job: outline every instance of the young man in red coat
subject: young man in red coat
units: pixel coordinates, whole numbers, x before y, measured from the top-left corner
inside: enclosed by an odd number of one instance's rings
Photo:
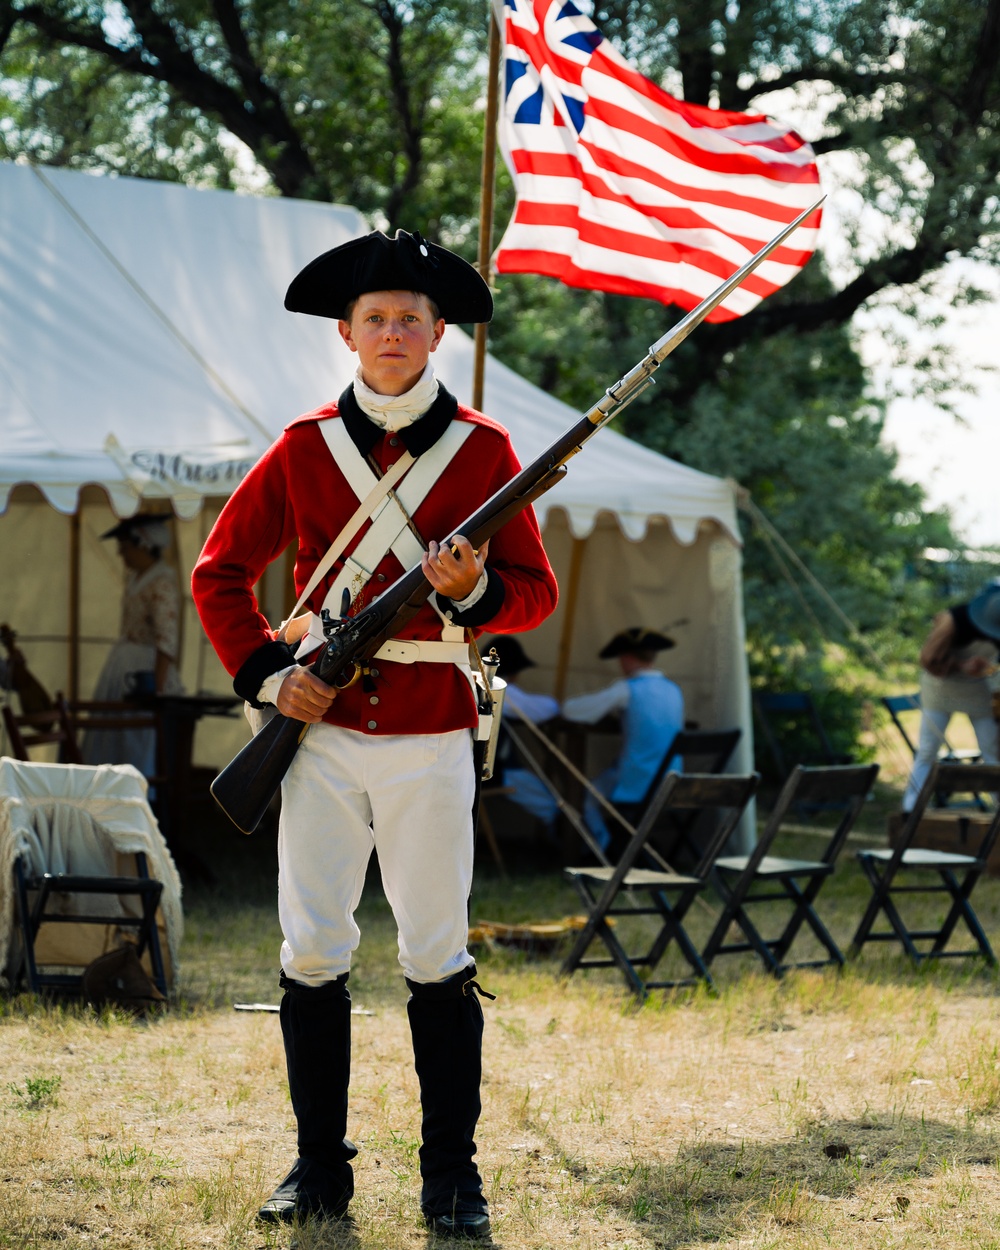
[[[421,1202],[426,1222],[439,1234],[488,1239],[488,1208],[475,1162],[483,1020],[467,938],[467,907],[472,878],[474,775],[471,732],[479,720],[468,667],[468,631],[520,632],[535,627],[554,609],[557,591],[532,511],[522,512],[476,552],[464,537],[438,545],[519,469],[505,429],[455,400],[436,380],[429,362],[449,322],[488,321],[493,313],[489,288],[472,267],[445,249],[399,230],[394,240],[377,232],[322,254],[294,279],[285,298],[286,309],[337,319],[340,335],[360,360],[354,381],[337,400],[291,422],[246,478],[222,512],[193,573],[193,594],[207,634],[251,708],[268,706],[311,725],[283,783],[279,834],[279,915],[283,931],[281,1021],[298,1142],[296,1165],[260,1210],[261,1219],[343,1218],[353,1192],[352,1143],[346,1138],[350,1048],[349,968],[360,937],[354,918],[370,853],[377,847],[384,888],[396,919],[422,1109]],[[363,681],[336,693],[305,667],[323,640],[318,613],[354,614],[419,560],[435,594],[375,657]],[[274,631],[260,612],[251,589],[269,563],[297,538],[296,587],[301,592],[336,537],[340,546],[332,566],[306,600],[309,611]],[[385,475],[401,475],[355,527],[347,523]]]

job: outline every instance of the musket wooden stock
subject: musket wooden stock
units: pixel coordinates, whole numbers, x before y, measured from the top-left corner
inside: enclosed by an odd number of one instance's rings
[[[787,225],[763,248],[650,348],[648,355],[606,391],[602,399],[535,460],[501,488],[442,543],[449,546],[457,534],[463,534],[475,549],[560,480],[566,471],[564,463],[583,448],[583,444],[651,384],[654,370],[759,264],[820,206],[822,199]],[[255,829],[290,766],[308,725],[276,713],[213,781],[210,792],[240,830],[249,833]],[[367,660],[418,611],[432,590],[418,563],[331,637],[310,670],[330,685],[344,684],[337,680],[351,668]]]

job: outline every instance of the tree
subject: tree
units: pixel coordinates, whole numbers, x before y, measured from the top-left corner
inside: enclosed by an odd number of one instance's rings
[[[360,0],[353,4],[223,0],[163,2],[124,0],[115,6],[64,1],[21,4],[0,0],[0,70],[10,86],[0,130],[5,155],[78,166],[105,166],[123,173],[175,177],[214,185],[231,186],[241,165],[250,165],[263,187],[283,195],[351,203],[395,228],[403,208],[429,222],[466,221],[475,215],[476,182],[452,177],[452,162],[461,167],[478,162],[481,129],[473,106],[478,94],[476,4],[415,1],[405,6],[386,0]],[[176,170],[170,168],[178,149],[182,154]]]
[[[0,68],[12,90],[0,121],[0,142],[9,155],[229,186],[237,176],[241,144],[268,186],[281,194],[350,202],[391,228],[401,220],[421,220],[429,233],[446,230],[461,247],[475,228],[485,1],[363,0],[351,5],[253,0],[125,0],[111,6],[68,0],[0,0]],[[769,301],[748,318],[702,331],[702,350],[718,357],[751,337],[848,323],[859,306],[884,294],[919,309],[920,289],[952,255],[994,259],[997,251],[997,171],[1000,167],[1000,0],[972,0],[960,9],[945,0],[841,0],[805,7],[788,0],[614,0],[596,5],[595,20],[645,71],[689,99],[739,109],[809,110],[807,133],[818,153],[838,158],[839,180],[855,185],[858,195],[838,198],[848,229],[838,283],[807,295],[805,283],[792,284],[793,299]],[[954,381],[936,363],[924,376],[940,392]]]
[[[643,72],[689,100],[794,117],[821,157],[839,222],[829,263],[817,256],[789,286],[739,321],[702,327],[660,371],[658,386],[623,414],[627,433],[698,468],[734,475],[855,619],[873,631],[926,612],[904,575],[924,544],[949,545],[948,518],[924,513],[920,490],[894,480],[895,458],[880,443],[882,412],[855,350],[851,320],[860,307],[884,304],[920,315],[922,296],[951,257],[997,260],[1000,148],[1000,0],[824,0],[593,0],[595,22]],[[388,228],[416,223],[471,256],[475,244],[487,0],[282,0],[121,0],[110,6],[79,0],[0,0],[0,74],[8,87],[0,111],[0,151],[12,156],[225,187],[249,180],[270,193],[350,202]],[[576,407],[589,404],[661,334],[671,315],[657,304],[562,288],[546,279],[510,275],[501,284],[491,343],[502,359]],[[800,654],[811,629],[800,602],[757,532],[749,534],[746,561],[754,652],[764,674],[773,656]],[[925,381],[944,400],[953,379],[940,357],[923,360]],[[512,208],[512,185],[500,174],[496,221],[502,228]]]
[[[394,225],[404,207],[463,236],[474,222],[485,0],[359,0],[352,5],[297,0],[122,0],[109,6],[78,0],[0,0],[0,71],[19,87],[2,130],[8,153],[87,163],[104,160],[122,170],[167,113],[209,150],[228,136],[242,142],[279,194],[348,201]],[[594,19],[643,69],[689,99],[733,109],[811,108],[811,138],[818,153],[851,156],[846,172],[887,227],[868,245],[857,222],[844,284],[782,302],[770,300],[752,317],[714,328],[710,339],[719,355],[758,335],[844,324],[872,296],[926,279],[954,255],[996,259],[1000,137],[1000,0],[832,0],[820,6],[787,0],[598,0]],[[112,97],[123,106],[110,121],[107,106]]]

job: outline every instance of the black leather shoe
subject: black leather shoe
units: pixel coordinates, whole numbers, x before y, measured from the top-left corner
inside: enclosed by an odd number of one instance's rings
[[[346,1173],[344,1177],[338,1176],[337,1172],[313,1161],[299,1158],[289,1173],[258,1211],[258,1220],[265,1223],[291,1223],[295,1220],[310,1217],[332,1220],[342,1220],[347,1217],[348,1205],[353,1192],[352,1174],[349,1164],[342,1165]]]
[[[427,1216],[426,1220],[429,1230],[440,1237],[487,1242],[492,1241],[492,1234],[488,1216],[480,1214],[456,1213],[455,1215],[439,1216]]]
[[[439,1237],[485,1242],[492,1242],[492,1234],[485,1201],[481,1195],[466,1201],[459,1197],[447,1214],[424,1210],[424,1216],[428,1229]]]

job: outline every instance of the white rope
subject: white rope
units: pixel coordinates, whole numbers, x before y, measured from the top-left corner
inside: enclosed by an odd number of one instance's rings
[[[741,495],[740,504],[744,509],[759,526],[762,532],[780,544],[785,553],[844,626],[854,641],[867,653],[880,675],[885,676],[885,664],[864,637],[857,626],[840,607],[831,595],[747,493]],[[826,633],[820,628],[821,635],[827,637]],[[812,619],[816,621],[815,616],[810,612]]]

